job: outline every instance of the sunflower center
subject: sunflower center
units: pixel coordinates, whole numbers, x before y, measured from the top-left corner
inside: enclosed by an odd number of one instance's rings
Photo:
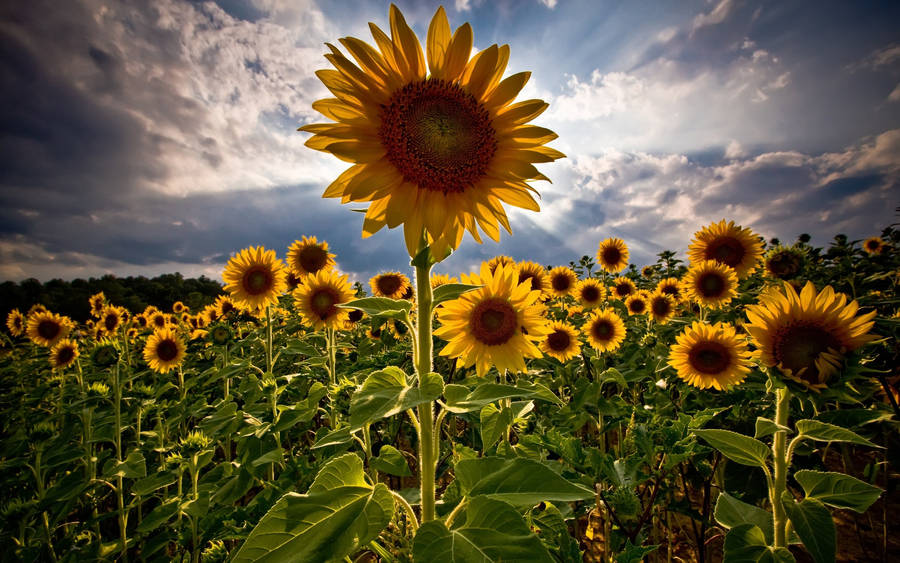
[[[658,299],[654,299],[651,304],[651,309],[653,314],[658,317],[664,317],[669,315],[672,310],[669,300],[660,298]]]
[[[444,193],[461,192],[472,186],[484,176],[497,148],[497,141],[488,111],[471,95],[455,84],[437,79],[429,79],[419,82],[411,83],[395,92],[389,101],[382,106],[379,136],[389,161],[394,165],[407,181],[421,188]]]
[[[269,290],[272,286],[274,281],[272,274],[268,268],[263,266],[256,266],[248,270],[243,277],[243,288],[245,292],[252,296],[259,295]]]
[[[771,257],[768,262],[768,268],[775,276],[781,279],[786,279],[791,277],[799,271],[800,267],[800,261],[796,256],[788,252],[781,252]]]
[[[324,249],[317,245],[311,245],[303,249],[299,254],[298,261],[303,270],[309,273],[314,273],[322,269],[327,264],[328,254]]]
[[[879,244],[878,241],[871,240],[866,242],[866,247],[870,250],[875,250],[879,248]]]
[[[474,338],[483,344],[491,346],[504,344],[514,336],[518,325],[516,312],[506,300],[492,298],[481,302],[476,306],[471,317],[470,326]]]
[[[643,313],[646,309],[646,303],[641,299],[636,299],[629,304],[629,309],[634,313],[639,314]]]
[[[387,295],[394,295],[402,286],[402,280],[397,275],[382,275],[377,280],[376,284],[380,293]]]
[[[337,309],[336,304],[338,300],[338,296],[333,289],[325,287],[318,290],[310,297],[310,308],[313,313],[322,320],[324,320],[334,315]]]
[[[614,333],[614,328],[611,322],[605,319],[599,319],[591,325],[591,333],[594,338],[599,341],[606,341],[611,339]]]
[[[53,340],[58,336],[61,330],[61,326],[57,322],[50,320],[43,320],[38,324],[37,333],[43,338],[47,340]]]
[[[630,285],[626,283],[616,285],[615,289],[618,296],[623,297],[630,295],[632,293],[632,289]]]
[[[722,276],[714,272],[709,272],[701,275],[697,282],[697,286],[700,293],[707,298],[713,298],[721,296],[726,291],[726,283]]]
[[[158,342],[156,349],[157,357],[164,362],[169,362],[175,360],[178,354],[178,348],[176,343],[170,339],[165,339]]]
[[[163,328],[166,324],[166,320],[164,316],[160,315],[158,315],[154,317],[153,322],[155,326],[159,328]]]
[[[614,247],[606,247],[602,252],[601,257],[604,264],[611,265],[615,265],[619,263],[622,257],[622,253],[618,248]]]
[[[818,382],[818,370],[815,363],[821,354],[831,349],[837,350],[841,348],[840,342],[828,331],[815,324],[794,324],[782,328],[776,333],[773,344],[773,353],[778,364],[790,370],[796,375],[803,369],[808,368],[799,377],[811,382]]]
[[[600,298],[600,291],[598,287],[591,285],[589,285],[584,287],[581,293],[583,300],[588,303],[592,303],[598,301]]]
[[[746,253],[744,245],[738,240],[732,237],[718,237],[707,245],[706,252],[706,258],[733,267],[740,264]]]
[[[227,314],[234,310],[234,305],[230,302],[226,301],[222,303],[221,307],[221,311],[223,315]]]
[[[547,337],[547,344],[549,348],[555,352],[563,352],[568,348],[571,342],[571,337],[567,331],[557,329]]]
[[[519,284],[525,282],[526,280],[530,282],[531,290],[542,290],[540,280],[534,273],[528,272],[519,272]]]
[[[67,364],[74,359],[75,355],[74,349],[70,346],[66,346],[58,350],[57,355],[57,365],[63,365]]]
[[[364,312],[358,309],[354,309],[349,312],[348,317],[350,321],[355,323],[360,321],[363,317]]]
[[[729,351],[723,344],[717,342],[707,341],[696,344],[689,352],[689,362],[694,369],[704,374],[712,375],[719,374],[728,368],[731,362],[731,357]]]
[[[107,330],[110,331],[114,330],[118,324],[118,318],[115,314],[111,314],[106,316],[104,320],[104,324]]]
[[[555,291],[566,291],[570,289],[571,285],[571,281],[569,277],[565,275],[556,275],[551,279],[551,283],[552,287]]]

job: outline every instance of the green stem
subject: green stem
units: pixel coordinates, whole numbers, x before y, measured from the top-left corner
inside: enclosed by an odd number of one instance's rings
[[[121,428],[121,404],[122,394],[119,363],[117,363],[114,372],[114,402],[115,424],[115,440],[117,461],[121,463],[122,459]],[[120,548],[122,560],[127,562],[127,545],[126,541],[127,527],[127,518],[124,506],[123,478],[120,474],[117,478],[117,487],[116,487],[118,511],[118,518],[120,530]]]
[[[195,453],[192,456],[190,469],[192,482],[192,499],[197,504],[199,497],[199,459],[199,454]],[[200,557],[200,551],[198,527],[198,516],[191,516],[192,540],[192,563],[199,563]]]
[[[782,496],[786,489],[787,470],[786,431],[780,430],[775,433],[773,443],[773,450],[774,472],[773,487],[770,492],[770,498],[773,508],[774,540],[774,547],[786,547],[786,527],[787,521],[782,502]],[[775,420],[776,424],[782,427],[787,426],[789,410],[790,393],[786,388],[776,389],[776,407]]]
[[[419,465],[421,496],[421,508],[422,524],[435,519],[435,490],[436,452],[439,446],[439,436],[434,436],[434,402],[429,402],[418,406],[419,432]],[[431,264],[416,265],[417,321],[416,325],[417,337],[416,371],[420,388],[424,391],[427,376],[432,370],[433,352],[432,331],[433,296],[430,281]]]
[[[272,375],[273,365],[272,357],[273,341],[271,315],[271,309],[267,304],[266,311],[266,372],[268,375]]]

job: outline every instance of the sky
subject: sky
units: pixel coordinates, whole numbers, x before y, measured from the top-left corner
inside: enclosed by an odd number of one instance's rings
[[[537,182],[541,212],[509,209],[513,234],[479,245],[470,237],[434,271],[453,274],[475,270],[479,261],[501,254],[555,266],[596,253],[598,243],[609,236],[625,239],[635,265],[651,264],[663,249],[684,254],[694,231],[724,218],[789,243],[804,231],[824,246],[839,232],[860,240],[895,222],[900,201],[900,4],[896,2],[796,1],[744,1],[454,0],[444,3],[452,28],[470,21],[479,51],[497,42],[511,46],[508,74],[529,70],[533,76],[518,99],[543,98],[551,107],[534,122],[560,134],[552,144],[568,158],[538,167],[553,183]],[[265,245],[284,257],[288,245],[305,235],[327,240],[341,270],[360,282],[383,270],[411,271],[399,228],[361,239],[362,214],[320,194],[348,164],[303,146],[309,135],[295,130],[303,124],[328,121],[310,107],[313,101],[330,96],[313,72],[328,67],[325,44],[349,35],[372,42],[367,21],[388,29],[388,3],[357,0],[153,0],[7,0],[0,9],[0,281],[173,273],[219,279],[229,256],[250,245]],[[439,3],[409,0],[396,3],[421,39]]]

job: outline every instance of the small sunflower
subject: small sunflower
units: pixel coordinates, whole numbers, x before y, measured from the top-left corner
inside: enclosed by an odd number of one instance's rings
[[[550,332],[539,345],[540,349],[547,355],[555,358],[561,362],[565,362],[579,354],[581,349],[577,331],[573,326],[567,323],[556,321],[552,321],[548,326]]]
[[[170,327],[154,332],[147,340],[143,352],[143,356],[150,369],[159,373],[166,373],[180,365],[185,357],[186,345]]]
[[[126,335],[129,341],[135,341],[138,337],[140,333],[139,329],[135,327],[132,327],[127,330]]]
[[[45,347],[51,348],[62,339],[67,337],[73,327],[71,320],[66,317],[47,311],[43,311],[29,316],[27,321],[26,330],[27,336],[36,344]]]
[[[649,305],[649,297],[644,291],[637,291],[625,300],[625,305],[629,315],[642,315],[648,313]]]
[[[587,278],[577,283],[574,290],[573,295],[584,308],[591,309],[599,306],[606,298],[606,289],[597,279],[591,278]]]
[[[611,298],[623,300],[637,292],[637,287],[631,279],[624,277],[618,277],[613,280],[613,286],[610,292],[610,296]]]
[[[432,289],[448,284],[453,284],[458,283],[458,279],[454,277],[452,278],[445,274],[432,274],[430,278],[430,282]]]
[[[599,309],[592,312],[582,328],[582,332],[593,347],[601,352],[608,352],[616,350],[624,340],[627,332],[623,321],[612,309]]]
[[[383,328],[381,324],[377,326],[373,326],[366,331],[366,336],[373,340],[380,340],[383,332]]]
[[[227,318],[230,314],[238,312],[238,308],[230,297],[226,295],[219,295],[213,305],[217,312],[219,318]]]
[[[527,261],[522,261],[517,264],[518,274],[518,283],[520,284],[526,281],[530,282],[532,291],[540,291],[542,298],[549,295],[550,287],[549,279],[546,269],[538,263]]]
[[[401,321],[394,319],[389,319],[384,322],[383,328],[388,330],[388,331],[397,341],[409,335],[409,330],[406,324]]]
[[[307,275],[314,274],[324,269],[332,269],[335,265],[335,255],[328,252],[328,245],[326,241],[319,242],[316,237],[304,237],[300,240],[295,240],[288,250],[287,259],[287,264],[291,271],[297,275],[300,280]]]
[[[795,247],[786,247],[778,245],[765,254],[764,263],[766,274],[777,279],[788,280],[797,276],[801,271],[805,261],[805,257],[803,252]]]
[[[560,266],[550,270],[548,275],[551,294],[556,297],[564,297],[572,293],[578,282],[577,276],[571,268]]]
[[[624,269],[628,265],[629,253],[628,249],[624,241],[618,238],[608,238],[600,242],[597,253],[597,260],[602,269],[611,273],[617,273]]]
[[[741,383],[750,371],[749,356],[746,342],[737,336],[734,326],[724,323],[710,325],[695,321],[692,326],[686,328],[676,339],[676,343],[670,347],[669,364],[676,370],[678,377],[687,383],[701,389],[713,388],[719,390],[724,390],[732,385]]]
[[[827,381],[838,372],[844,355],[877,338],[869,332],[874,324],[875,311],[857,316],[859,306],[856,300],[849,301],[846,295],[834,292],[830,285],[817,293],[813,284],[808,282],[799,294],[786,282],[781,290],[771,289],[761,296],[759,304],[747,306],[746,312],[749,322],[744,327],[754,340],[760,362],[767,367],[777,367],[783,375],[811,389],[826,388]]]
[[[9,312],[6,322],[6,325],[12,336],[21,336],[25,331],[25,317],[18,309],[14,309]]]
[[[198,328],[202,328],[219,320],[221,316],[217,307],[213,304],[207,306],[196,316],[198,321]]]
[[[234,302],[243,308],[252,309],[258,308],[263,309],[267,306],[277,304],[278,298],[287,288],[286,271],[281,260],[277,258],[274,250],[267,250],[262,246],[246,248],[230,259],[224,271],[225,290],[229,292]]]
[[[123,309],[120,307],[111,305],[107,305],[102,310],[99,316],[98,323],[106,334],[114,334],[123,324]]]
[[[871,255],[876,255],[880,254],[884,251],[885,245],[884,241],[879,237],[870,237],[864,241],[862,246],[864,251]]]
[[[348,317],[350,310],[337,307],[353,299],[354,293],[349,284],[346,275],[341,276],[335,270],[320,270],[315,274],[309,274],[293,292],[294,306],[307,324],[311,325],[317,330],[342,328]]]
[[[656,267],[652,265],[646,265],[641,270],[641,275],[646,278],[652,278],[656,273]]]
[[[134,316],[133,321],[134,319],[134,324],[138,329],[143,330],[148,328],[149,324],[148,318],[143,312]]]
[[[485,263],[480,272],[481,288],[464,293],[456,300],[445,302],[437,313],[441,325],[433,334],[449,342],[439,354],[458,358],[458,365],[468,367],[475,364],[478,376],[484,376],[493,365],[501,372],[505,370],[516,372],[526,371],[525,357],[537,358],[542,355],[537,345],[549,331],[543,318],[544,306],[540,302],[538,292],[532,291],[530,282],[518,283],[518,272],[514,266],[500,266],[492,273]]]
[[[680,286],[680,281],[676,278],[670,277],[659,281],[656,287],[656,291],[672,297],[676,304],[683,301],[683,297]]]
[[[94,317],[99,317],[103,309],[106,305],[106,299],[104,294],[102,291],[93,295],[88,299],[91,313]]]
[[[50,351],[50,364],[54,370],[62,370],[71,366],[74,364],[79,355],[79,350],[77,342],[68,338],[64,338],[56,343]]]
[[[175,301],[172,306],[172,312],[177,315],[180,315],[185,312],[190,311],[182,301]]]
[[[763,245],[758,236],[751,229],[742,227],[729,220],[727,224],[724,219],[718,223],[713,223],[694,234],[694,238],[688,248],[688,255],[692,263],[710,260],[726,265],[734,269],[739,279],[744,279],[754,271],[763,252]]]
[[[391,298],[392,299],[399,299],[403,297],[406,292],[411,286],[409,278],[405,275],[399,272],[387,272],[376,275],[370,279],[370,284],[374,296]]]
[[[171,324],[171,316],[165,313],[157,311],[149,317],[149,326],[154,330],[158,330],[166,328],[167,326]]]
[[[504,255],[497,255],[490,259],[487,263],[489,267],[491,272],[494,272],[499,265],[516,267],[516,261],[512,258],[508,256]]]
[[[650,314],[655,322],[661,324],[665,324],[675,315],[676,302],[671,296],[657,290],[650,295],[648,307]]]
[[[737,294],[738,278],[735,271],[727,265],[709,260],[693,264],[684,277],[682,284],[682,291],[687,297],[696,301],[702,306],[713,308],[720,308],[728,304]]]
[[[347,318],[344,323],[343,330],[352,330],[359,326],[360,321],[365,317],[365,313],[361,310],[357,309],[350,309],[348,312]]]
[[[566,317],[574,317],[580,315],[584,313],[584,307],[580,305],[572,305],[566,308]]]

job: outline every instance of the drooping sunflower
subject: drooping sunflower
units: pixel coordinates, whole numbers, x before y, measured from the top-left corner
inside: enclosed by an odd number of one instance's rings
[[[538,292],[532,291],[530,282],[518,283],[518,273],[515,267],[500,266],[492,273],[487,265],[483,263],[479,278],[484,287],[464,293],[456,300],[445,302],[437,313],[441,325],[433,334],[449,342],[439,354],[446,356],[458,358],[458,365],[468,367],[475,364],[478,376],[484,376],[494,365],[501,373],[505,370],[516,372],[526,371],[525,357],[538,358],[541,354],[537,344],[550,332],[543,317],[544,306],[540,301]]]
[[[64,338],[56,343],[51,349],[49,360],[53,370],[62,370],[72,366],[75,362],[79,355],[79,350],[77,342],[68,338]]]
[[[336,123],[305,125],[300,130],[315,134],[305,144],[354,164],[327,188],[323,197],[339,197],[344,202],[370,202],[363,224],[363,238],[387,226],[391,229],[402,224],[409,254],[415,256],[424,231],[438,258],[458,246],[465,229],[480,243],[478,228],[497,241],[501,224],[509,232],[509,222],[501,202],[538,211],[526,180],[547,180],[531,163],[550,162],[565,155],[544,145],[558,136],[550,130],[526,124],[549,106],[541,100],[529,100],[510,105],[531,75],[526,71],[501,80],[509,58],[509,46],[491,45],[469,59],[473,43],[472,28],[467,22],[452,33],[444,9],[439,7],[428,28],[427,54],[395,5],[390,6],[390,37],[374,24],[370,24],[377,48],[350,36],[339,41],[360,66],[355,65],[334,46],[326,57],[337,69],[317,71],[317,75],[336,97],[315,102],[312,107]]]
[[[617,273],[624,269],[628,265],[629,251],[624,241],[619,238],[608,238],[600,242],[597,253],[597,261],[603,270],[612,273]]]
[[[489,267],[491,272],[494,272],[498,266],[504,265],[505,266],[516,266],[516,261],[512,258],[508,256],[504,255],[497,255],[487,261]]]
[[[531,284],[532,291],[540,291],[542,298],[549,296],[550,286],[549,279],[546,269],[538,263],[527,261],[522,261],[517,264],[518,274],[518,284],[527,281]]]
[[[106,305],[100,313],[98,322],[106,334],[113,334],[123,325],[123,310],[121,307],[110,305]]]
[[[579,354],[581,348],[580,343],[576,329],[570,324],[558,321],[552,321],[548,327],[551,332],[542,340],[539,347],[547,355],[555,358],[561,362],[565,362]]]
[[[430,278],[430,283],[433,290],[440,286],[453,283],[453,284],[458,283],[458,279],[454,277],[452,278],[445,274],[432,274]]]
[[[43,311],[29,316],[27,320],[26,331],[28,337],[37,345],[50,348],[62,339],[67,337],[73,327],[72,321],[66,317],[47,311]]]
[[[676,343],[670,347],[669,364],[676,370],[678,377],[687,383],[701,389],[712,388],[722,390],[742,382],[750,371],[747,343],[737,335],[734,327],[726,323],[707,324],[695,322],[676,338]]]
[[[666,324],[675,315],[676,302],[671,296],[657,290],[650,295],[648,307],[649,313],[654,321],[660,324]]]
[[[694,300],[702,306],[713,308],[720,308],[728,304],[737,294],[738,278],[735,271],[730,266],[710,260],[694,263],[682,279],[682,293],[688,298]]]
[[[18,309],[14,309],[9,312],[6,321],[6,325],[12,336],[19,336],[23,334],[25,330],[25,317]]]
[[[556,297],[564,297],[572,293],[578,282],[577,276],[571,268],[560,266],[551,269],[548,275],[551,294]]]
[[[406,292],[411,286],[409,278],[405,275],[399,272],[387,272],[376,275],[370,279],[370,285],[375,296],[396,299],[402,298]]]
[[[750,323],[744,326],[753,339],[760,362],[767,367],[777,367],[783,375],[812,389],[823,389],[831,377],[839,371],[844,355],[877,338],[869,332],[874,324],[875,311],[857,316],[859,306],[856,300],[849,301],[846,295],[834,292],[828,285],[818,294],[812,282],[808,282],[799,294],[786,282],[780,290],[771,290],[761,297],[759,304],[747,306],[746,313]]]
[[[295,240],[289,248],[287,255],[287,264],[291,271],[298,275],[300,279],[307,275],[314,274],[323,269],[332,269],[335,265],[335,255],[328,252],[328,245],[326,241],[319,242],[316,237],[303,236],[302,240]]]
[[[626,333],[624,322],[612,309],[599,309],[592,312],[582,328],[582,332],[592,346],[600,352],[608,352],[616,350],[624,340]]]
[[[647,314],[649,309],[649,297],[644,291],[637,291],[625,300],[625,305],[629,315],[638,315]]]
[[[311,325],[317,330],[342,328],[348,318],[350,310],[337,307],[353,299],[354,293],[347,279],[347,275],[340,275],[334,270],[320,270],[316,273],[308,275],[293,293],[295,307],[307,324]]]
[[[225,290],[229,292],[234,302],[244,309],[264,309],[268,306],[277,304],[278,298],[287,289],[286,270],[282,261],[277,258],[274,250],[267,250],[262,246],[246,248],[230,259],[224,271]]]
[[[574,290],[573,294],[583,308],[590,309],[600,306],[606,298],[606,289],[596,278],[587,278],[577,283]]]
[[[865,240],[862,246],[864,251],[870,255],[874,255],[881,254],[885,247],[885,243],[881,238],[876,236],[877,237],[871,237]]]
[[[610,297],[613,298],[623,300],[637,292],[637,287],[631,279],[624,277],[618,277],[613,280],[613,285]]]
[[[683,300],[683,296],[681,292],[680,281],[676,278],[670,277],[659,281],[656,287],[656,291],[672,297],[676,304],[681,302]]]
[[[185,357],[186,346],[182,339],[169,327],[155,331],[147,340],[143,352],[143,356],[150,369],[160,373],[166,373],[180,365]]]
[[[688,248],[688,255],[692,263],[710,260],[726,265],[734,269],[739,279],[744,279],[754,271],[763,252],[763,246],[761,240],[751,229],[739,226],[732,221],[723,220],[718,223],[713,223],[695,233],[693,239]]]
[[[796,277],[802,270],[805,260],[804,253],[799,249],[795,247],[786,247],[778,245],[767,252],[764,259],[765,272],[770,276],[778,279],[787,280]]]

